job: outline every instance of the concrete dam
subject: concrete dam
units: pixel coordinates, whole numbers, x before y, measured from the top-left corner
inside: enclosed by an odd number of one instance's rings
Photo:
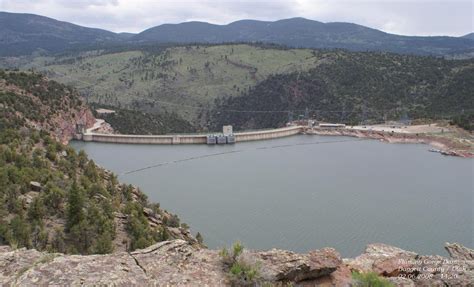
[[[95,133],[89,130],[81,135],[82,141],[89,142],[122,143],[123,144],[206,144],[209,135],[205,134],[187,134],[165,135],[136,135],[114,134],[109,134]],[[262,140],[279,138],[298,134],[304,131],[304,126],[292,126],[277,129],[254,131],[232,133],[236,142],[240,142]]]

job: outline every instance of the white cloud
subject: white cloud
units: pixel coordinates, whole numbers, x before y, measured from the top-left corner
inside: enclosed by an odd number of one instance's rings
[[[252,0],[99,0],[0,0],[0,10],[13,12],[34,13],[86,26],[103,28],[117,32],[121,31],[136,32],[164,23],[177,23],[194,20],[223,24],[242,19],[274,20],[293,17],[303,17],[324,22],[351,22],[398,34],[417,35],[452,35],[457,36],[473,32],[473,0],[396,0]]]

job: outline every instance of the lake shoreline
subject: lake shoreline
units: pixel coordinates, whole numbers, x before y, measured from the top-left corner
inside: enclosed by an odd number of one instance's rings
[[[464,140],[470,143],[461,143],[462,139],[458,136],[462,133],[454,129],[447,129],[447,132],[455,132],[455,136],[451,138],[440,136],[444,134],[439,132],[440,127],[435,124],[433,125],[425,125],[405,127],[406,131],[401,128],[391,128],[387,126],[351,127],[339,128],[335,129],[314,127],[312,128],[301,126],[290,126],[285,128],[275,129],[273,131],[277,132],[288,129],[302,129],[298,134],[309,134],[327,136],[345,136],[380,140],[387,143],[405,143],[426,144],[433,147],[433,152],[437,152],[443,155],[460,157],[465,158],[474,158],[474,154],[473,143],[469,140]],[[184,144],[188,143],[197,144],[203,144],[205,140],[205,135],[188,135],[192,137],[202,136],[202,141],[193,142],[182,141],[177,137],[182,137],[187,135],[148,135],[144,136],[145,140],[133,140],[136,135],[127,135],[115,134],[110,126],[104,120],[96,119],[96,123],[91,128],[87,129],[87,133],[77,139],[85,141],[92,141],[116,143],[150,144],[149,139],[154,137],[161,138],[169,137],[169,142],[158,143],[175,145],[178,143]],[[249,134],[266,133],[273,130],[259,130],[261,131],[243,132],[239,132],[235,133],[237,142],[250,140],[249,139],[237,140],[240,134],[245,135]],[[295,135],[295,133],[281,136],[270,137],[262,136],[258,138],[250,139],[260,141]],[[89,137],[93,135],[102,136],[107,140],[85,140],[84,135]],[[124,142],[116,141],[113,137],[131,137],[132,141],[128,139]],[[419,129],[419,132],[409,131],[411,128]],[[434,129],[438,129],[437,133],[431,133]],[[100,133],[93,133],[94,129]],[[107,137],[113,138],[108,140]]]
[[[465,158],[474,158],[474,153],[468,149],[468,147],[448,138],[424,134],[403,133],[367,130],[350,129],[346,128],[342,129],[328,129],[314,128],[305,130],[306,134],[320,135],[325,136],[346,136],[379,140],[382,142],[391,143],[426,144],[438,149],[439,153],[450,156],[455,156]]]

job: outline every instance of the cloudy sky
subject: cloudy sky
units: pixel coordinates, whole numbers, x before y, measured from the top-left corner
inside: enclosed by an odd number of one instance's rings
[[[85,26],[101,28],[117,32],[138,32],[150,27],[165,23],[177,23],[194,20],[223,24],[242,19],[274,20],[293,17],[303,17],[324,22],[351,22],[375,28],[392,33],[408,35],[444,35],[459,36],[472,32],[474,25],[474,0],[263,0],[111,0],[0,0],[0,10],[3,11],[39,14]]]

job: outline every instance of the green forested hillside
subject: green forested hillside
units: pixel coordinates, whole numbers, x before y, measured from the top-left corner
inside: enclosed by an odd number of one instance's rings
[[[119,52],[91,52],[52,58],[36,58],[22,68],[35,68],[43,71],[50,77],[75,86],[87,97],[89,102],[157,114],[176,113],[177,122],[189,121],[196,130],[216,129],[223,123],[235,125],[240,128],[266,127],[279,125],[289,118],[288,113],[242,113],[249,110],[292,111],[295,118],[308,109],[314,111],[321,119],[357,122],[366,118],[373,120],[396,119],[405,114],[410,117],[450,117],[457,113],[474,108],[472,101],[473,60],[447,60],[439,58],[368,52],[351,52],[339,50],[286,49],[269,46],[238,44],[223,45],[197,45]]]
[[[46,79],[37,74],[0,71],[0,244],[8,244],[14,247],[24,247],[59,252],[87,254],[129,250],[146,247],[156,242],[173,237],[179,237],[195,242],[187,233],[185,228],[179,229],[180,225],[178,217],[167,212],[155,204],[149,204],[145,195],[135,187],[119,183],[115,175],[99,167],[82,152],[77,153],[74,149],[59,142],[55,138],[59,125],[55,120],[57,114],[77,114],[85,107],[77,93],[72,89]],[[74,125],[74,117],[61,117],[62,121]],[[169,232],[169,227],[173,227],[183,233]]]
[[[123,134],[138,134],[142,135],[147,134],[154,135],[176,133],[189,133],[199,129],[189,122],[179,117],[176,113],[164,112],[158,114],[150,113],[145,113],[140,111],[114,108],[116,112],[112,114],[96,115],[103,119],[113,127],[114,131]]]
[[[332,61],[305,72],[272,76],[257,85],[243,96],[218,100],[214,111],[209,112],[209,117],[213,127],[217,128],[223,124],[231,123],[238,129],[266,128],[284,125],[292,115],[294,120],[302,114],[321,120],[351,123],[358,123],[365,120],[376,122],[387,120],[397,120],[401,118],[451,118],[461,114],[474,111],[474,61],[448,61],[436,58],[431,58],[368,53],[344,53],[333,54]],[[289,111],[256,113],[252,112],[232,112],[236,110]]]
[[[89,102],[151,112],[176,111],[185,119],[195,121],[202,109],[212,105],[215,99],[227,96],[237,96],[247,92],[249,88],[273,74],[289,73],[294,71],[307,70],[325,60],[323,56],[310,50],[265,49],[257,46],[243,45],[220,45],[216,46],[186,46],[169,48],[159,52],[141,51],[129,51],[96,55],[91,53],[87,54],[54,58],[37,58],[30,64],[25,65],[26,68],[32,67],[45,72],[48,76],[60,82],[73,85],[88,97]]]

